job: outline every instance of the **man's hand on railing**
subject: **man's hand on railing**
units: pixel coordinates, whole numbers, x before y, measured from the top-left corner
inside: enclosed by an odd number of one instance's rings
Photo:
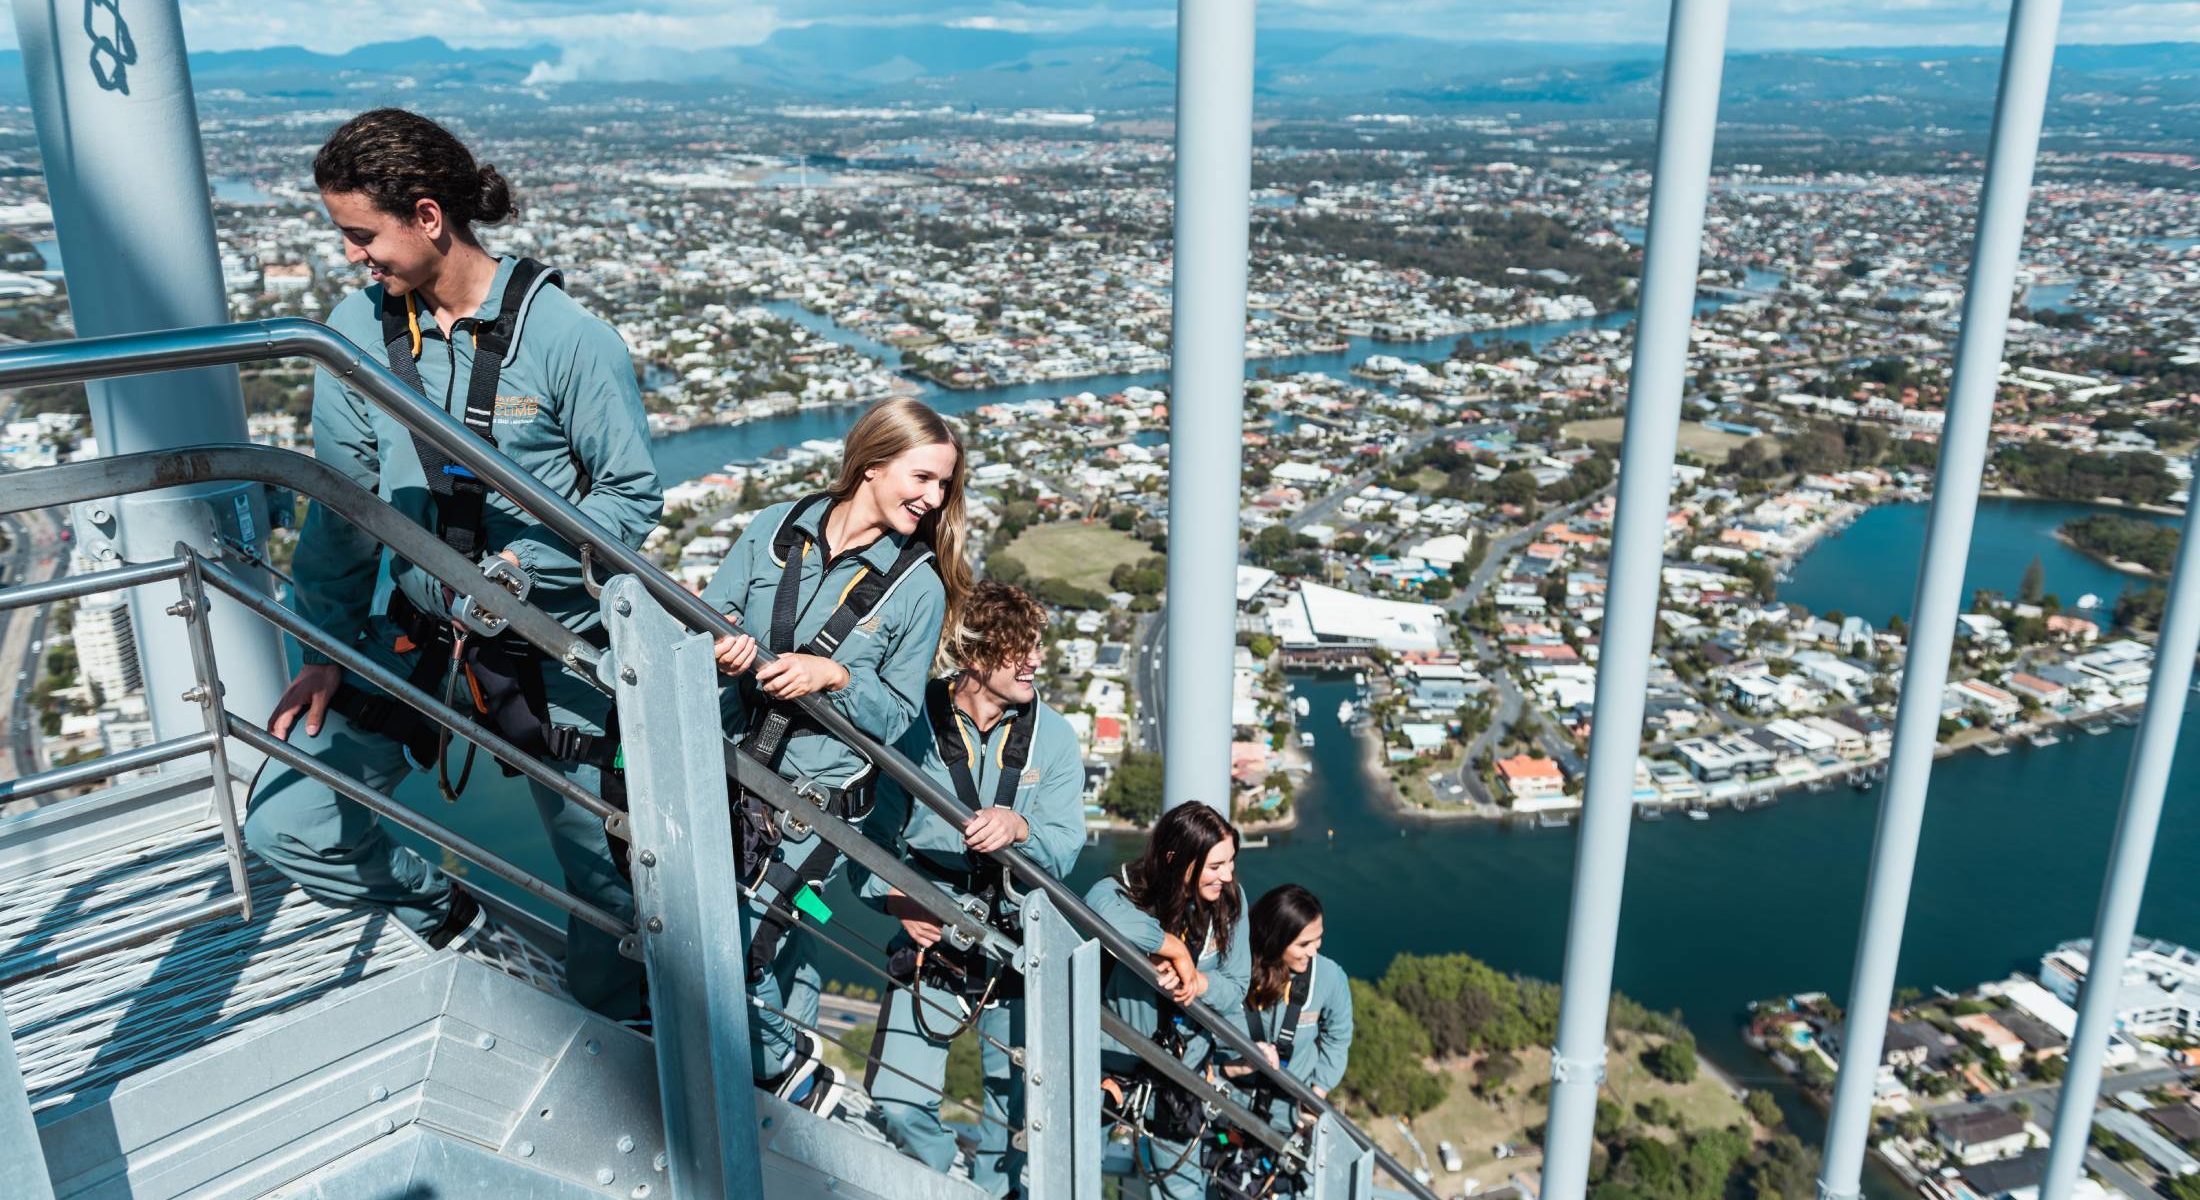
[[[989,806],[978,811],[963,830],[967,848],[977,853],[992,853],[1013,844],[1020,844],[1030,837],[1030,826],[1025,818],[1011,809],[995,806]]]
[[[851,682],[848,668],[828,657],[803,653],[782,654],[757,670],[756,681],[759,689],[775,699],[789,701],[815,693],[839,690]]]
[[[293,725],[301,714],[305,717],[305,732],[310,736],[319,734],[328,708],[341,682],[342,668],[333,664],[310,664],[302,667],[279,698],[269,724],[269,734],[278,739],[287,739]]]
[[[929,911],[908,897],[897,888],[890,891],[887,902],[887,912],[899,920],[905,932],[919,948],[930,948],[943,937],[943,926]]]

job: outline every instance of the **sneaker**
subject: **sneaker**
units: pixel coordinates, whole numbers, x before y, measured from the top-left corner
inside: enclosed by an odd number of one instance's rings
[[[430,948],[457,950],[462,949],[486,929],[489,915],[467,891],[454,887],[451,893],[450,907],[443,921],[426,939]]]
[[[831,1069],[822,1062],[822,1044],[816,1035],[805,1029],[796,1029],[792,1060],[779,1074],[761,1082],[760,1086],[780,1098],[804,1107],[812,1107],[811,1097],[817,1094],[810,1085],[816,1076]],[[833,1090],[837,1093],[839,1086],[836,1078]]]
[[[825,1119],[831,1118],[839,1108],[845,1091],[845,1080],[841,1070],[829,1065],[819,1064],[793,1092],[783,1097],[791,1103]]]

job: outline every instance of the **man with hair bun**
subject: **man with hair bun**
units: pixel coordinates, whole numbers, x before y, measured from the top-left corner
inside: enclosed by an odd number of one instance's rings
[[[654,528],[663,507],[636,376],[620,334],[565,293],[554,270],[484,249],[475,227],[509,219],[516,209],[508,182],[436,121],[399,109],[373,109],[339,126],[314,158],[314,180],[349,261],[366,279],[332,311],[327,323],[500,453],[633,548]],[[376,605],[384,548],[366,532],[315,502],[307,511],[293,563],[293,607],[322,631],[433,695],[451,697],[473,717],[588,790],[598,790],[616,753],[605,696],[511,634],[460,636],[460,596],[404,558],[389,557],[391,594]],[[573,547],[324,369],[316,372],[311,415],[315,456],[421,525],[579,635],[601,645],[605,636]],[[382,907],[436,948],[463,947],[486,926],[482,905],[434,864],[393,840],[373,814],[300,771],[271,761],[253,787],[245,837],[258,855],[324,902]],[[464,791],[472,752],[405,706],[307,646],[301,669],[279,700],[269,730],[337,772],[390,794],[413,769],[436,775],[448,800]],[[635,910],[600,819],[546,787],[529,784],[569,892],[625,921]],[[613,1019],[641,1015],[641,974],[608,934],[575,918],[568,923],[566,979],[574,998]]]
[[[977,814],[960,832],[891,779],[882,780],[872,833],[949,895],[977,900],[989,921],[1005,925],[1017,917],[994,852],[1013,846],[1055,877],[1067,877],[1084,842],[1082,757],[1076,736],[1066,720],[1037,696],[1034,677],[1044,660],[1047,613],[1027,592],[990,580],[977,585],[944,649],[954,673],[928,685],[925,715],[896,747]],[[940,1172],[956,1159],[956,1139],[941,1124],[939,1096],[952,1040],[974,1024],[983,1041],[985,1119],[972,1166],[973,1181],[996,1197],[1020,1190],[1023,1153],[1010,1149],[1008,1128],[1022,1126],[1021,1089],[1013,1084],[1006,1047],[1025,1042],[1022,977],[976,950],[953,950],[930,912],[860,868],[853,873],[861,896],[901,920],[891,968],[903,985],[891,990],[882,1011],[866,1085],[890,1136],[904,1151]]]

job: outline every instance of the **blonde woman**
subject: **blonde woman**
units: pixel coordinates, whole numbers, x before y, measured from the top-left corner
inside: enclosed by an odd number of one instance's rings
[[[884,744],[900,739],[922,710],[926,683],[944,629],[954,629],[972,584],[964,554],[966,462],[960,437],[949,423],[922,402],[902,397],[872,406],[848,433],[840,474],[829,489],[758,513],[702,595],[749,631],[718,641],[719,668],[737,681],[723,690],[726,730],[758,761],[816,791],[829,812],[858,824],[870,814],[876,782],[870,762],[807,718],[793,702],[817,694],[860,729]],[[744,881],[753,891],[743,930],[750,954],[752,1056],[761,1086],[824,1115],[833,1111],[842,1088],[839,1072],[823,1063],[815,1034],[819,977],[807,940],[789,936],[804,914],[823,911],[817,897],[838,867],[840,855],[814,833],[780,840],[771,808],[751,799],[736,805]],[[758,667],[760,643],[777,657]]]

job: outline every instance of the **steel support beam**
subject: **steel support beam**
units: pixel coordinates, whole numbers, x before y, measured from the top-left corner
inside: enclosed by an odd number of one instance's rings
[[[1254,0],[1179,0],[1172,297],[1167,602],[1165,613],[1164,804],[1207,803],[1229,815],[1232,657],[1235,648],[1236,576],[1239,548],[1254,27]]]
[[[1673,0],[1668,37],[1655,169],[1618,487],[1609,594],[1603,626],[1584,806],[1573,879],[1542,1193],[1549,1200],[1578,1200],[1586,1191],[1597,1096],[1603,1079],[1607,1023],[1649,664],[1652,656],[1672,473],[1684,389],[1728,17],[1728,0]]]
[[[1882,1054],[1939,724],[1941,705],[1984,467],[2033,170],[2046,100],[2060,0],[2015,0],[2010,21],[1960,334],[1898,707],[1890,767],[1879,817],[1819,1186],[1826,1200],[1850,1200],[1858,1195],[1870,1126],[1875,1081]]]
[[[1373,1200],[1373,1158],[1347,1134],[1333,1113],[1323,1113],[1317,1120],[1310,1136],[1308,1171],[1312,1183],[1311,1200]]]
[[[1097,942],[1079,936],[1045,895],[1031,895],[1020,906],[1025,940],[1021,966],[1027,992],[1023,1072],[1024,1128],[1016,1132],[1027,1144],[1027,1176],[1009,1183],[1023,1194],[1079,1200],[1099,1200],[1101,1192],[1102,1128],[1099,1052],[1100,950]]]
[[[52,1185],[40,1136],[30,1107],[28,1095],[5,1014],[4,1004],[0,1004],[0,1194],[20,1200],[53,1200]]]
[[[2140,730],[2135,742],[2093,934],[2089,968],[2079,996],[2077,1024],[2069,1048],[2066,1076],[2056,1107],[2052,1142],[2040,1193],[2042,1200],[2069,1200],[2088,1144],[2108,1043],[2115,1029],[2124,965],[2132,942],[2181,727],[2196,652],[2200,652],[2200,506],[2188,505],[2176,564],[2156,646],[2156,660]]]
[[[616,693],[634,842],[630,859],[655,1023],[655,1048],[673,1194],[685,1200],[724,1200],[763,1194],[749,1045],[745,947],[734,915],[742,903],[735,877],[725,771],[715,737],[696,734],[718,728],[717,675],[708,634],[692,633],[663,610],[634,577],[621,575],[604,588],[602,616],[618,663]]]
[[[228,316],[178,5],[172,2],[70,6],[39,0],[16,0],[14,12],[74,324],[81,336],[96,336],[221,323]],[[95,437],[103,454],[164,451],[191,444],[248,442],[238,373],[231,367],[208,367],[141,378],[96,380],[86,383]],[[179,540],[212,555],[225,535],[263,556],[268,523],[265,490],[255,485],[220,481],[173,488],[100,506],[104,521],[90,523],[78,548],[97,561],[142,561],[165,556]],[[201,725],[201,711],[181,697],[193,682],[189,639],[163,636],[165,596],[140,588],[130,594],[149,711],[158,737],[169,738]],[[288,677],[279,639],[263,625],[231,611],[212,623],[232,703],[251,713],[270,711]]]

